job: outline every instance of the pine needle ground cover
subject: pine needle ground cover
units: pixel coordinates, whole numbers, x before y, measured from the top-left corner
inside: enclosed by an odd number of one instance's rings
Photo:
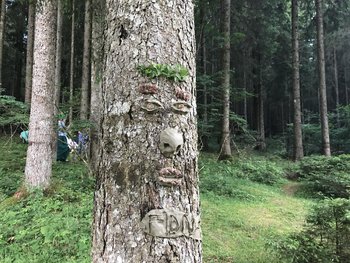
[[[203,262],[224,262],[247,263],[261,262],[280,263],[270,244],[288,234],[300,230],[304,222],[305,216],[312,201],[293,196],[294,185],[282,179],[284,170],[275,162],[262,158],[243,158],[230,162],[218,162],[212,156],[200,156],[200,169],[203,245]],[[90,256],[94,179],[88,176],[87,170],[83,164],[78,162],[58,163],[54,165],[52,185],[46,193],[34,192],[20,198],[15,197],[23,181],[26,150],[27,146],[15,138],[11,141],[6,137],[0,137],[0,214],[0,262],[45,262],[49,263],[64,262],[91,262]]]

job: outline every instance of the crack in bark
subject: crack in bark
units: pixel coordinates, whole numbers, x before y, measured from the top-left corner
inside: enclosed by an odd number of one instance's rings
[[[104,226],[102,223],[102,218],[105,213],[106,209],[106,192],[104,187],[102,187],[103,190],[103,207],[101,212],[100,223],[100,231],[102,231],[103,243],[103,247],[101,253],[101,258],[103,258],[103,256],[105,253],[105,252],[107,245],[106,231],[108,223],[107,225],[107,222],[108,220],[106,216],[106,222]],[[102,184],[100,185],[102,186]]]
[[[119,43],[120,46],[122,44],[122,40],[127,38],[129,35],[128,31],[124,28],[124,25],[121,25],[120,28]]]

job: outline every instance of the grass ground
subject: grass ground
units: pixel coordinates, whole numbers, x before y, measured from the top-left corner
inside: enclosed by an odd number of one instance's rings
[[[247,263],[280,262],[273,252],[272,248],[269,248],[268,244],[281,238],[286,234],[300,230],[302,226],[310,202],[305,200],[289,196],[284,192],[270,186],[262,186],[255,183],[245,183],[247,190],[255,193],[259,200],[251,201],[245,201],[222,197],[220,198],[214,195],[208,194],[201,195],[202,209],[202,223],[204,254],[204,262],[234,262]]]
[[[0,262],[48,262],[90,262],[91,224],[94,181],[88,175],[83,163],[59,163],[54,166],[53,173],[52,187],[44,194],[37,192],[32,194],[29,198],[18,199],[13,196],[21,185],[23,178],[26,150],[26,145],[22,144],[15,140],[11,143],[7,137],[0,137],[0,223]],[[212,262],[259,263],[260,262],[281,263],[269,245],[289,233],[299,230],[304,222],[304,218],[312,201],[301,198],[295,197],[294,193],[298,186],[285,180],[269,185],[253,182],[247,178],[234,176],[238,170],[246,169],[241,173],[246,175],[248,171],[268,177],[268,171],[276,169],[277,163],[260,159],[254,163],[254,158],[241,160],[245,165],[234,163],[218,163],[211,157],[205,156],[200,166],[201,170],[201,193],[203,248],[203,261],[207,263]],[[255,163],[260,163],[258,170],[251,166]]]

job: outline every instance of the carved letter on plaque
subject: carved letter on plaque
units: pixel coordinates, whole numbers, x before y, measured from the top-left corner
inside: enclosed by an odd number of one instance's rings
[[[186,236],[197,240],[201,240],[201,234],[199,226],[199,221],[198,217],[193,215],[176,210],[164,209],[155,209],[148,212],[142,220],[141,222],[141,226],[146,233],[156,237],[173,238],[182,236]]]

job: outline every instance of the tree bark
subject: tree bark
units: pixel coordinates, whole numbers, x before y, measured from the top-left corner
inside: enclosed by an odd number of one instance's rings
[[[294,117],[294,155],[293,157],[294,161],[298,161],[304,157],[303,146],[301,118],[301,110],[300,87],[300,83],[299,64],[300,66],[299,57],[299,34],[298,29],[299,25],[298,12],[298,0],[292,0],[292,38],[293,60],[292,66],[293,68],[293,95]]]
[[[90,52],[91,52],[90,48],[91,44],[91,0],[85,0],[85,10],[84,33],[84,43],[83,58],[83,62],[82,69],[83,67],[82,75],[81,96],[80,119],[83,120],[88,120],[89,100],[89,91],[90,69]]]
[[[53,125],[53,114],[54,110],[53,101],[54,94],[53,90],[54,84],[55,62],[56,27],[56,7],[53,1],[41,1],[40,5],[37,11],[35,23],[34,63],[33,70],[33,86],[31,107],[29,129],[29,141],[27,153],[27,157],[25,171],[25,183],[28,188],[47,188],[49,184],[51,175],[53,145],[52,141]]]
[[[92,35],[91,52],[92,56],[91,61],[91,84],[90,121],[92,125],[90,132],[90,157],[91,155],[90,162],[93,168],[96,169],[98,155],[99,145],[99,137],[101,116],[102,90],[102,74],[103,52],[103,42],[104,18],[105,11],[104,8],[105,4],[105,0],[92,0],[92,7],[93,13],[92,18]]]
[[[27,36],[27,40],[26,61],[26,65],[25,86],[25,101],[27,104],[31,104],[32,86],[33,64],[33,57],[34,39],[34,35],[35,13],[35,5],[36,5],[35,1],[29,1],[28,6],[28,23],[27,27],[28,29]]]
[[[197,156],[196,104],[195,95],[195,54],[193,8],[192,1],[173,0],[165,1],[134,1],[106,0],[106,17],[102,87],[103,99],[102,98],[101,149],[97,171],[97,185],[95,195],[93,234],[93,262],[201,262],[201,248],[199,218],[199,202]],[[136,68],[141,65],[152,63],[171,65],[180,64],[190,71],[184,82],[175,82],[162,77],[153,81],[142,75]]]
[[[331,156],[330,144],[329,133],[329,129],[327,112],[327,100],[326,87],[325,66],[324,43],[323,17],[322,4],[322,0],[315,0],[316,11],[317,25],[317,33],[318,55],[318,61],[319,83],[319,91],[320,97],[319,101],[320,105],[320,111],[321,129],[323,148],[323,154],[326,156]]]
[[[2,75],[3,53],[4,40],[5,24],[6,6],[6,2],[5,0],[1,0],[1,4],[0,23],[0,93],[1,93],[3,88],[2,81]]]
[[[73,120],[73,106],[74,86],[74,60],[75,52],[74,48],[75,44],[75,0],[72,0],[72,8],[71,27],[71,43],[70,47],[71,51],[70,56],[70,71],[69,90],[69,105],[70,103],[69,112],[69,125],[71,125]]]
[[[224,12],[223,35],[224,40],[223,49],[223,77],[222,81],[223,97],[223,106],[222,133],[220,153],[219,159],[225,159],[231,157],[232,153],[231,154],[231,149],[230,142],[231,144],[230,131],[230,22],[231,4],[231,0],[223,0],[223,8]]]

